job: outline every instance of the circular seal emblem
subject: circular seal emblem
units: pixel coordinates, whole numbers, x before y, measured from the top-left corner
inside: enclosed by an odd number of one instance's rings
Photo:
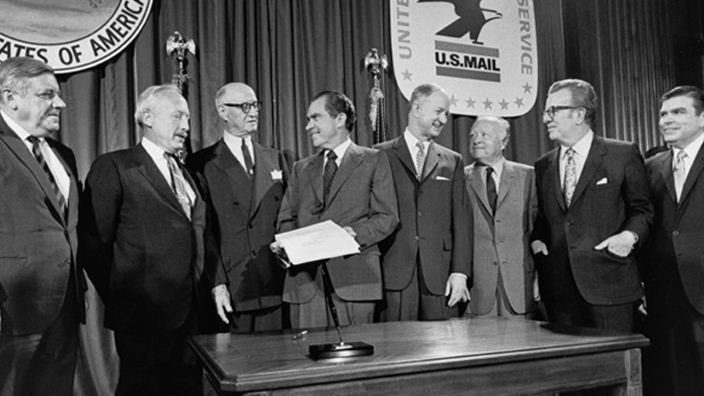
[[[0,0],[0,62],[12,57],[21,56],[36,58],[50,64],[57,74],[77,72],[96,66],[120,53],[136,38],[143,27],[150,13],[153,0]]]

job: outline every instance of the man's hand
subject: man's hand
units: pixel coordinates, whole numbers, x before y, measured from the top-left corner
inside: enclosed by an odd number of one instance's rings
[[[543,242],[539,240],[536,240],[531,243],[531,248],[534,255],[541,253],[545,255],[546,256],[548,255],[548,251],[547,246]]]
[[[213,288],[212,293],[216,306],[218,314],[221,319],[224,323],[229,324],[229,321],[226,313],[232,313],[233,311],[230,300],[230,295],[227,287],[225,284],[221,284]]]
[[[456,273],[451,273],[446,283],[445,297],[449,297],[448,306],[452,307],[459,302],[465,302],[469,301],[470,297],[469,292],[467,288],[467,281],[466,277],[462,274]]]
[[[346,226],[342,228],[354,238],[355,238],[357,234],[356,233],[351,227],[347,226]]]
[[[625,257],[629,255],[633,248],[636,242],[634,235],[631,231],[625,231],[612,236],[601,242],[601,243],[594,247],[595,250],[602,250],[606,248],[612,253],[620,257]]]
[[[282,268],[287,269],[291,266],[290,262],[282,245],[279,241],[275,241],[270,244],[270,249],[277,257],[280,264]]]

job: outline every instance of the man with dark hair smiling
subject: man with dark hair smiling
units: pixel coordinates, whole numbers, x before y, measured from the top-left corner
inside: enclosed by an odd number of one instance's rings
[[[646,395],[704,395],[704,229],[704,152],[701,148],[704,141],[704,91],[694,86],[679,86],[662,95],[659,122],[661,136],[671,148],[646,161],[651,196],[655,209],[655,220],[651,235],[643,250],[641,258],[644,264],[648,319],[647,334],[652,341],[647,353],[644,378]]]
[[[284,300],[291,304],[291,323],[293,328],[316,327],[332,325],[324,293],[327,286],[332,286],[332,297],[342,325],[371,323],[376,302],[382,298],[382,281],[378,243],[390,234],[398,223],[397,205],[388,158],[377,150],[358,146],[350,140],[350,133],[355,124],[356,116],[354,105],[344,94],[336,91],[325,91],[315,97],[308,108],[306,129],[310,135],[313,146],[322,150],[318,153],[295,163],[278,217],[278,231],[284,232],[329,220],[344,228],[360,245],[360,254],[329,259],[325,264],[333,285],[324,285],[320,262],[309,263],[289,268],[284,287]],[[280,242],[275,242],[270,245],[275,254],[283,254]]]

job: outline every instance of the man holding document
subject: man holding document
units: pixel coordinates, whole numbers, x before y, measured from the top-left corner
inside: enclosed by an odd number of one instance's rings
[[[320,153],[295,163],[278,217],[278,232],[282,233],[329,221],[335,224],[323,224],[318,227],[340,226],[359,244],[359,253],[306,263],[289,267],[285,282],[283,300],[291,304],[291,323],[293,328],[332,326],[326,305],[324,283],[321,268],[325,264],[332,283],[332,297],[342,325],[372,323],[375,301],[382,299],[382,282],[378,243],[393,232],[398,222],[397,203],[388,158],[377,150],[358,146],[348,138],[356,120],[355,108],[349,98],[337,91],[325,91],[315,97],[308,108],[306,129],[310,135],[314,147],[322,149]],[[277,255],[286,256],[281,241],[276,241],[270,246]],[[327,240],[319,249],[330,248]],[[314,238],[309,249],[316,250]]]

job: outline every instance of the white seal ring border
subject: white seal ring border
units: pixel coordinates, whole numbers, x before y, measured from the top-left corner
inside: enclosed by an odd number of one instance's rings
[[[10,57],[21,56],[30,57],[44,61],[53,67],[56,74],[68,74],[92,68],[112,58],[123,51],[138,36],[145,24],[151,12],[153,0],[120,0],[111,16],[98,28],[89,34],[77,39],[58,43],[42,43],[19,40],[4,32],[0,31],[0,63]]]

